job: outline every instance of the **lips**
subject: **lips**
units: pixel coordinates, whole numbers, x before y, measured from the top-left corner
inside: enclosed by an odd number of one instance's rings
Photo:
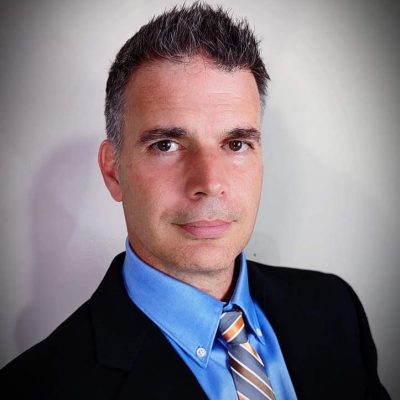
[[[231,223],[223,220],[215,220],[211,221],[202,220],[198,221],[195,221],[184,224],[176,225],[191,235],[198,238],[207,239],[218,238],[224,235],[224,234],[230,227]]]

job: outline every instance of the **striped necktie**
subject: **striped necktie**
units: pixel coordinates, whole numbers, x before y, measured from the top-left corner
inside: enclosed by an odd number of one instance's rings
[[[235,310],[236,311],[224,312],[221,316],[218,330],[223,337],[227,344],[229,361],[231,370],[239,400],[275,400],[275,396],[268,378],[266,372],[264,365],[260,357],[248,340],[243,319],[242,312]]]

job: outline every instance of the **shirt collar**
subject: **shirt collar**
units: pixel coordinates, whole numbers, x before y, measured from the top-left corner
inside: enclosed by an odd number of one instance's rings
[[[253,303],[249,293],[246,261],[243,253],[239,257],[240,272],[231,300],[226,304],[205,293],[150,266],[141,260],[133,251],[127,238],[126,243],[126,255],[123,268],[123,278],[129,296],[142,312],[150,318],[162,331],[168,337],[176,343],[197,363],[204,368],[207,366],[218,327],[219,319],[223,309],[227,311],[235,306],[241,308],[250,327],[261,341],[259,326]]]

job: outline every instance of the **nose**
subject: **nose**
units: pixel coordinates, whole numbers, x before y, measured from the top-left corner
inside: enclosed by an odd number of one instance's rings
[[[224,159],[222,154],[218,154],[219,151],[203,150],[195,152],[192,156],[189,163],[187,164],[186,183],[185,187],[188,197],[195,200],[200,198],[209,197],[219,197],[224,195],[227,189],[225,176],[226,172],[226,167],[224,164]]]

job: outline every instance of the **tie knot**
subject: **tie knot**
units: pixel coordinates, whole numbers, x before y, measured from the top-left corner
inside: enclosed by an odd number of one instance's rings
[[[234,345],[238,345],[244,343],[248,341],[247,335],[245,329],[244,318],[243,320],[242,312],[236,310],[223,313],[220,318],[219,326],[218,330],[228,344]]]

